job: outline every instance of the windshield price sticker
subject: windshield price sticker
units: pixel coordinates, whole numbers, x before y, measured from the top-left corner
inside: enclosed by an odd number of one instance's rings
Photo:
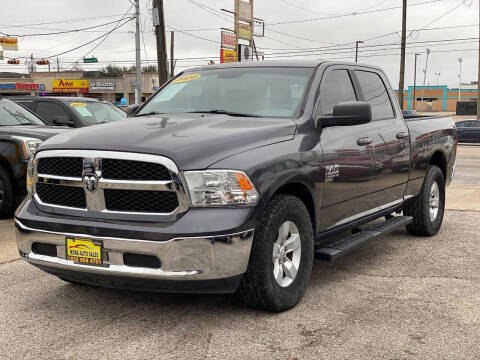
[[[86,103],[74,102],[69,105],[72,107],[86,107],[87,105]]]
[[[173,81],[173,83],[182,83],[187,82],[198,79],[202,76],[199,74],[187,74],[182,76],[181,76]]]

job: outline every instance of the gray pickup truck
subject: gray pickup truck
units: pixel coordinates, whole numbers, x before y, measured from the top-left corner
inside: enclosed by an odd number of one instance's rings
[[[172,292],[235,293],[252,306],[275,311],[284,311],[300,302],[310,278],[314,258],[332,261],[377,237],[406,226],[410,234],[433,237],[439,230],[443,221],[446,187],[453,177],[457,145],[456,127],[449,117],[415,117],[404,119],[393,91],[384,73],[374,66],[334,62],[261,62],[215,65],[186,71],[165,85],[141,107],[131,107],[128,112],[135,118],[75,130],[55,136],[42,144],[30,164],[28,174],[28,197],[16,211],[15,222],[19,253],[26,261],[68,282],[141,290]]]

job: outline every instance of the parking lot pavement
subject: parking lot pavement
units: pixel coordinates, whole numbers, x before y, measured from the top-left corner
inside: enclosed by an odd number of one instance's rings
[[[332,264],[315,261],[311,283],[301,304],[282,315],[251,310],[232,296],[170,295],[121,291],[69,284],[42,272],[18,259],[11,220],[0,221],[0,359],[100,358],[105,359],[133,358],[152,359],[239,359],[275,358],[280,359],[479,359],[480,355],[480,248],[478,241],[480,226],[480,211],[464,211],[475,207],[480,182],[477,162],[480,158],[480,148],[459,147],[456,179],[447,192],[447,207],[454,210],[447,210],[441,232],[433,238],[412,237],[403,230],[376,240]]]
[[[333,265],[316,261],[311,283],[302,302],[292,310],[279,314],[251,310],[236,300],[234,296],[205,296],[138,293],[67,284],[52,276],[43,273],[22,261],[0,265],[0,358],[23,359],[56,358],[91,358],[114,359],[122,358],[211,359],[305,358],[346,359],[478,359],[480,354],[480,248],[478,241],[480,212],[447,211],[441,234],[431,238],[411,237],[404,231],[374,241],[366,247],[343,258]]]

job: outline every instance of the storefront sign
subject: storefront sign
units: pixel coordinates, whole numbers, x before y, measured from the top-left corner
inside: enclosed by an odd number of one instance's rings
[[[6,84],[0,84],[0,90],[45,90],[45,88],[44,84],[32,83],[8,83]]]
[[[221,47],[227,49],[235,50],[236,48],[236,41],[237,43],[236,35],[235,33],[226,31],[221,31]]]
[[[237,61],[237,52],[232,50],[224,49],[220,49],[220,63],[224,63],[235,62]]]
[[[252,28],[250,25],[244,24],[240,23],[242,24],[239,24],[239,38],[242,39],[247,40],[251,40],[252,38]]]
[[[90,85],[90,90],[114,90],[115,88],[115,83],[113,82],[91,82]]]
[[[52,81],[52,87],[54,93],[89,93],[89,81],[84,79],[57,79]]]

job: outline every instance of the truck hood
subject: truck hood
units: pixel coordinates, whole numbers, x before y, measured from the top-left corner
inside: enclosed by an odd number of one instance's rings
[[[37,138],[43,140],[47,139],[51,137],[60,133],[70,131],[71,129],[67,127],[40,126],[37,125],[26,125],[22,126],[0,126],[0,137],[11,136],[19,136]]]
[[[180,170],[203,169],[222,159],[244,151],[274,143],[293,139],[297,123],[289,119],[252,118],[236,117],[220,114],[175,114],[177,115],[139,117],[83,128],[64,133],[43,143],[39,151],[55,149],[113,150],[117,151],[134,152],[166,156],[174,161]]]

